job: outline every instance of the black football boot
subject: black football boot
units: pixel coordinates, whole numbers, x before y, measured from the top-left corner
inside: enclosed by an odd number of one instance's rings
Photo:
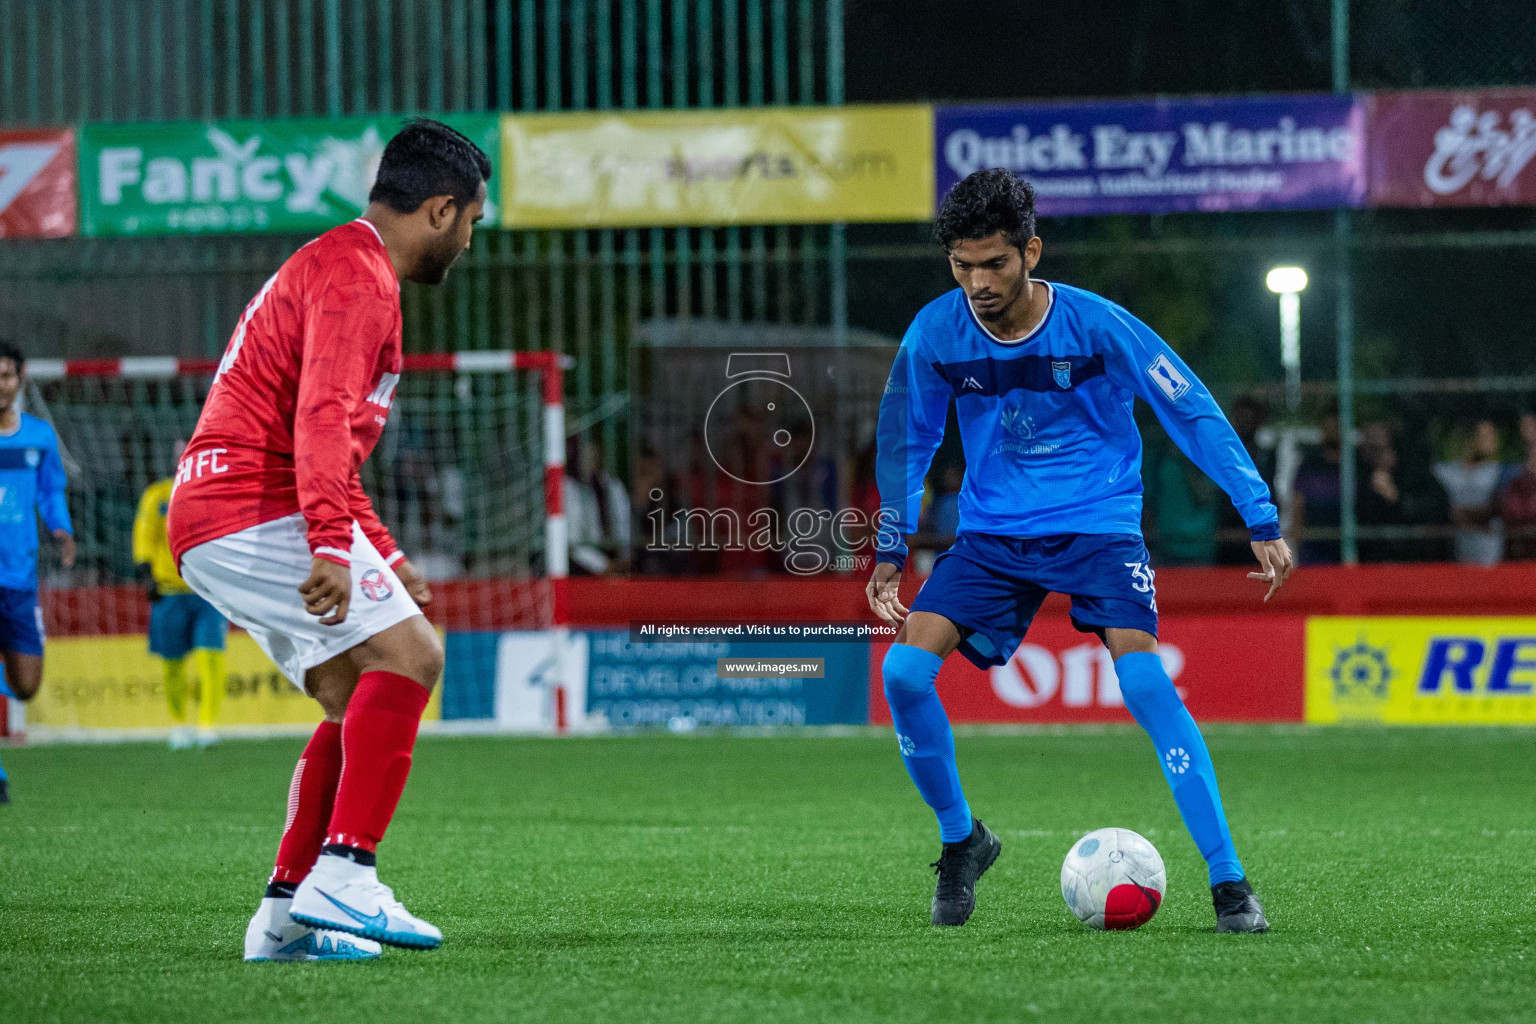
[[[932,864],[938,877],[931,915],[932,924],[936,926],[959,926],[965,924],[974,911],[976,882],[993,864],[1001,851],[1001,841],[978,819],[973,819],[973,831],[966,840],[943,844],[940,860]]]

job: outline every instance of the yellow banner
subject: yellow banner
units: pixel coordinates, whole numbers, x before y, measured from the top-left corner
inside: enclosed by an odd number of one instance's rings
[[[1536,618],[1424,617],[1309,617],[1306,626],[1306,720],[1313,723],[1378,722],[1392,724],[1536,724]]]
[[[922,104],[834,107],[789,107],[721,110],[502,115],[502,227],[546,228],[896,221],[921,221],[931,218],[934,189],[932,108]]]
[[[28,725],[75,728],[128,729],[171,728],[174,724],[166,704],[161,660],[149,653],[144,635],[49,639],[46,649],[43,684],[35,700],[27,706]],[[319,705],[287,680],[244,632],[233,631],[227,638],[228,689],[217,720],[220,726],[316,724],[322,718]],[[190,699],[189,719],[195,724],[198,685],[192,660],[187,658]],[[440,719],[440,687],[436,688],[423,720]]]

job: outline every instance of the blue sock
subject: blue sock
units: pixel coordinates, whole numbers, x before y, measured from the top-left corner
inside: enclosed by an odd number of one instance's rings
[[[1210,884],[1239,880],[1246,874],[1236,854],[1223,809],[1212,761],[1198,728],[1179,697],[1157,654],[1144,652],[1124,654],[1114,663],[1124,701],[1130,713],[1152,738],[1164,773],[1184,822],[1208,866]]]
[[[943,659],[933,653],[905,644],[892,644],[883,662],[884,687],[905,766],[926,803],[934,810],[939,822],[943,843],[963,841],[970,836],[973,827],[971,813],[960,786],[952,731],[934,684]]]

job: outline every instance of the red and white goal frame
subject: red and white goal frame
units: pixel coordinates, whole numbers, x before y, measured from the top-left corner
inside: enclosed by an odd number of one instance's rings
[[[574,363],[571,358],[555,352],[495,350],[434,354],[412,354],[403,356],[403,371],[472,374],[528,372],[540,375],[544,526],[544,575],[549,587],[549,620],[539,626],[554,630],[558,679],[555,692],[557,727],[563,732],[567,716],[562,654],[569,625],[569,536],[564,505],[565,448],[564,371]],[[153,381],[184,377],[213,377],[220,360],[165,357],[125,357],[112,359],[31,359],[27,365],[27,377],[38,384],[77,378],[117,378],[127,381]],[[123,591],[109,615],[102,615],[100,605],[89,607],[90,597],[64,589],[43,596],[51,628],[62,618],[68,635],[143,632],[147,625],[147,609],[134,586],[126,584],[115,588],[82,588],[98,595],[104,590]],[[454,603],[462,609],[486,604],[490,595],[473,580],[448,588],[447,603],[434,601],[433,618],[455,617]],[[19,705],[0,696],[0,737],[18,734],[25,724]]]

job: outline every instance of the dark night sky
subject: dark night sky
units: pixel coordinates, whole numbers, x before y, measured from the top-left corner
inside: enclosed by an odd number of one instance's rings
[[[1328,89],[1327,20],[1306,18],[1304,8],[1319,4],[1210,3],[1197,0],[1151,3],[1135,0],[1065,4],[1015,3],[959,4],[958,13],[934,16],[948,5],[850,0],[847,10],[847,82],[850,101],[983,99],[1094,96],[1160,92],[1295,91]]]
[[[1243,92],[1327,91],[1331,85],[1330,0],[1100,0],[1063,4],[1008,2],[938,3],[897,0],[846,0],[847,91],[849,101],[965,100]],[[1360,88],[1514,84],[1536,82],[1536,0],[1352,0],[1351,81]]]
[[[1011,100],[1118,96],[1326,91],[1331,87],[1329,0],[1096,0],[1078,4],[918,3],[902,0],[846,0],[847,97],[850,102]],[[1278,259],[1299,261],[1316,271],[1303,320],[1304,370],[1309,378],[1331,376],[1334,360],[1333,277],[1330,258],[1330,213],[1097,218],[1044,222],[1045,275],[1093,288],[1133,307],[1173,334],[1216,380],[1278,379],[1273,302],[1261,285],[1264,270]],[[1375,248],[1370,237],[1504,229],[1536,226],[1536,209],[1358,212],[1356,234],[1368,243],[1355,259],[1357,350],[1363,376],[1507,374],[1530,358],[1527,291],[1511,285],[1536,275],[1536,248]],[[1536,84],[1536,0],[1352,0],[1351,69],[1357,89]],[[930,259],[854,264],[851,317],[856,324],[898,336],[917,304],[951,285],[937,253]],[[1116,242],[1189,238],[1250,239],[1249,247],[1120,254]],[[849,236],[858,245],[927,240],[920,226],[863,226]],[[1097,256],[1065,257],[1051,244],[1074,239],[1108,244]]]

